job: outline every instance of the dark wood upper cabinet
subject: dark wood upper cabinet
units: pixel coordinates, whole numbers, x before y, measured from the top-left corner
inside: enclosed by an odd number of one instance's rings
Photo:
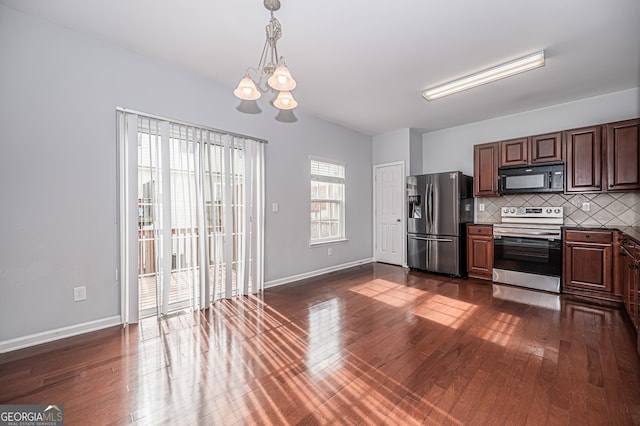
[[[593,126],[578,129],[568,130],[563,133],[563,146],[565,162],[565,193],[597,192],[602,190],[602,147],[601,126]]]
[[[554,162],[558,162],[562,161],[562,133],[559,132],[552,133],[543,135],[533,136],[529,138],[529,160],[531,164]]]
[[[553,133],[509,140],[499,142],[500,154],[500,167],[557,162],[562,162],[562,132]]]
[[[565,194],[586,193],[640,191],[640,118],[615,122],[545,134],[483,144],[474,146],[474,196],[498,196],[498,167],[521,166],[532,164],[557,163],[565,161]]]
[[[499,167],[523,165],[528,164],[528,138],[522,138],[504,141],[499,142],[500,160]]]
[[[607,191],[623,191],[636,190],[640,189],[640,119],[636,119],[606,124],[604,133],[605,137],[607,174]]]
[[[498,175],[499,147],[498,142],[493,142],[474,146],[474,196],[483,196],[487,197],[498,196]]]

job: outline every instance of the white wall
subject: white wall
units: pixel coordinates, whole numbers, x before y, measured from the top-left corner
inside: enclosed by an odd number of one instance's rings
[[[530,111],[423,134],[423,173],[431,173],[452,170],[460,170],[469,175],[473,176],[473,145],[483,143],[539,134],[640,117],[640,90],[636,88]]]
[[[270,281],[372,257],[372,220],[371,137],[296,112],[296,123],[281,123],[273,119],[277,111],[263,101],[261,115],[247,115],[236,111],[237,101],[226,87],[155,60],[145,58],[0,6],[0,127],[3,133],[0,149],[0,342],[119,315],[119,285],[114,275],[117,264],[115,107],[119,106],[267,139],[266,183],[266,281]],[[331,258],[321,249],[309,248],[308,155],[320,156],[344,162],[347,167],[347,196],[346,228],[349,241],[335,246]],[[73,287],[86,284],[88,301],[73,303]],[[279,202],[279,213],[270,212],[271,203]]]
[[[415,175],[422,174],[423,164],[423,149],[422,134],[419,130],[415,129],[410,129],[410,164],[409,171],[408,175]]]
[[[373,136],[372,141],[372,147],[373,151],[372,156],[373,164],[376,165],[401,161],[405,163],[405,169],[407,174],[409,173],[410,151],[410,128],[402,128],[394,131],[379,135]]]

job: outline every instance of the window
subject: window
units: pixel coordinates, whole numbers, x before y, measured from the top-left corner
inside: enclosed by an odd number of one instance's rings
[[[314,244],[344,240],[345,238],[344,222],[345,200],[345,166],[341,164],[313,159],[310,159],[310,243]]]

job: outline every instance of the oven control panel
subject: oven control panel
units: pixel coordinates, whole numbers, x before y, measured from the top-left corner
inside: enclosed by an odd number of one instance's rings
[[[564,219],[564,214],[563,207],[554,207],[550,206],[538,207],[510,207],[506,206],[501,208],[501,219],[502,223],[533,224],[562,226]]]
[[[503,207],[501,213],[502,218],[503,217],[538,218],[563,218],[563,207]]]

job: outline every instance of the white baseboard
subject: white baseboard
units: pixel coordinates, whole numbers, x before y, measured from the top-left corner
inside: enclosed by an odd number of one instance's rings
[[[61,339],[118,325],[122,324],[120,316],[115,316],[61,328],[7,340],[0,341],[0,353],[4,353]]]
[[[288,277],[287,277],[269,281],[264,283],[264,288],[269,288],[278,286],[301,280],[336,271],[360,265],[369,263],[374,262],[374,258],[367,258],[339,265],[337,265]]]

